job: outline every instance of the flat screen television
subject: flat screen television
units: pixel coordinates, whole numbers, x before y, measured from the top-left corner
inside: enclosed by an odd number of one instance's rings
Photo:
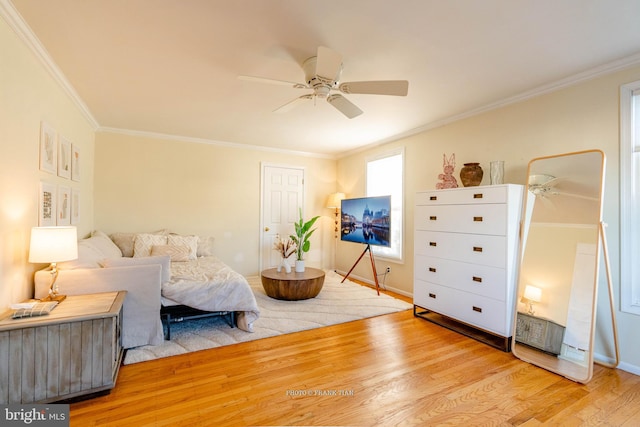
[[[358,243],[388,247],[391,245],[390,240],[391,222],[390,224],[391,202],[391,196],[377,196],[375,197],[369,197],[345,199],[341,200],[341,240]]]

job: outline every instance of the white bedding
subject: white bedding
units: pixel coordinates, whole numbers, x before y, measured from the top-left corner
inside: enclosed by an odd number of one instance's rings
[[[176,303],[207,311],[237,311],[237,326],[245,331],[253,332],[253,322],[259,318],[259,309],[254,295],[245,277],[238,273],[214,256],[207,256],[184,262],[171,262],[171,279],[162,286],[162,296]]]

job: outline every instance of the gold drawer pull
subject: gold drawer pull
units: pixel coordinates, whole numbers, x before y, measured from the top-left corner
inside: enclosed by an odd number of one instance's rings
[[[435,299],[436,299],[436,294],[432,293],[429,293],[429,297]]]
[[[474,216],[473,219],[474,222],[481,222],[483,221],[483,217],[481,216]]]
[[[473,306],[473,311],[480,313],[482,313],[482,308],[475,306]]]
[[[473,196],[474,199],[482,199],[483,197],[483,193],[475,193]]]
[[[437,196],[430,196],[430,201],[437,201]]]
[[[483,252],[483,248],[481,247],[474,246],[473,249],[474,252]]]
[[[434,247],[438,246],[437,245],[437,242],[429,242],[429,246]]]
[[[428,271],[434,273],[436,272],[436,268],[430,267],[429,267]]]
[[[479,283],[482,283],[482,279],[481,277],[474,276],[473,275],[472,280]]]
[[[437,220],[437,216],[431,216],[428,218],[432,221],[433,221]]]

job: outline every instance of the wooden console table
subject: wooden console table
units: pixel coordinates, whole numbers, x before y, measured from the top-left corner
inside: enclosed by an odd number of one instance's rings
[[[324,270],[306,267],[304,272],[299,273],[295,272],[287,273],[283,271],[279,272],[274,268],[262,271],[261,276],[261,281],[267,295],[272,298],[291,301],[296,300],[302,300],[316,297],[322,289],[325,276]]]
[[[126,291],[69,296],[47,315],[17,319],[11,319],[12,310],[0,315],[0,404],[47,403],[107,390],[115,386],[123,351],[121,344],[122,308]]]

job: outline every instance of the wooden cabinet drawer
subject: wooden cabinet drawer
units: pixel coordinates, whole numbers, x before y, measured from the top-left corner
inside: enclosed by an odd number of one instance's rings
[[[452,189],[444,191],[431,191],[416,193],[415,205],[431,205],[454,204],[476,204],[499,203],[507,203],[508,185],[501,185],[499,186],[486,186]]]
[[[507,308],[503,301],[499,301],[431,283],[415,279],[414,300],[416,305],[446,316],[449,316],[463,322],[502,336],[510,336],[510,324],[507,320]]]
[[[505,269],[465,263],[444,259],[429,257],[420,255],[416,255],[415,259],[414,274],[414,278],[437,284],[502,301],[506,301],[507,297],[507,278]]]
[[[472,263],[504,268],[507,260],[507,244],[506,237],[502,236],[465,234],[425,231],[419,231],[415,232],[414,249],[415,255],[424,255],[432,257],[443,258]]]
[[[484,205],[450,205],[416,206],[415,213],[415,230],[427,230],[466,233],[500,235],[506,235],[507,213],[506,205],[502,204],[488,204]]]

